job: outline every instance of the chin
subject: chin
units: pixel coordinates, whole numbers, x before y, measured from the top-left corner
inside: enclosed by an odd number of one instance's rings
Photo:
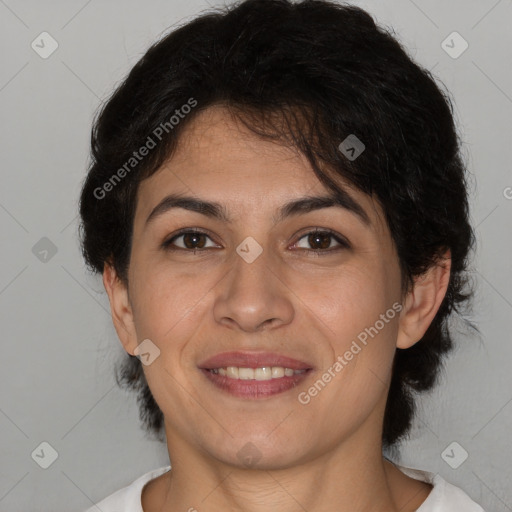
[[[226,464],[241,469],[270,470],[277,470],[297,465],[304,461],[308,458],[306,453],[302,453],[302,447],[307,446],[299,441],[298,444],[290,444],[289,439],[284,437],[279,439],[274,438],[270,439],[267,432],[264,437],[249,434],[242,438],[238,437],[234,439],[228,436],[223,444],[217,443],[212,443],[209,448],[209,452],[213,457]]]

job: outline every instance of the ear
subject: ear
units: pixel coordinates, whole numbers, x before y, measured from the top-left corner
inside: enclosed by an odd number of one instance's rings
[[[405,301],[405,305],[400,315],[398,333],[396,346],[398,348],[405,349],[409,348],[422,338],[425,333],[432,322],[445,296],[448,286],[450,278],[451,262],[451,253],[448,249],[444,255],[437,260],[436,264],[428,269],[426,273],[418,277],[415,281],[412,288],[408,293]]]
[[[124,348],[129,354],[134,355],[134,351],[137,346],[137,336],[134,322],[132,309],[129,298],[127,286],[120,280],[113,266],[105,261],[103,275],[103,283],[109,297],[112,319],[119,338]]]

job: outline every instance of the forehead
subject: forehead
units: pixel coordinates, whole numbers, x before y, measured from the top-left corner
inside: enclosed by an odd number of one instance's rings
[[[215,105],[199,113],[182,132],[175,152],[161,170],[168,169],[176,173],[182,168],[186,168],[188,176],[193,180],[204,182],[209,181],[213,187],[219,178],[230,179],[229,183],[244,182],[249,178],[271,179],[278,188],[280,180],[285,180],[289,183],[296,183],[306,187],[321,185],[305,156],[292,146],[286,146],[281,142],[272,141],[259,137],[247,128],[239,119],[235,117],[225,107]]]
[[[171,193],[198,197],[224,204],[227,210],[237,213],[249,210],[254,215],[269,209],[277,210],[281,205],[298,197],[309,196],[324,196],[333,193],[317,177],[306,157],[295,148],[262,138],[252,132],[226,109],[220,106],[213,106],[199,113],[182,132],[175,151],[170,159],[149,178],[141,182],[139,189],[136,219],[147,218],[154,206]],[[382,212],[374,200],[341,178],[336,178],[340,185],[366,212],[372,225],[376,227],[381,223]]]

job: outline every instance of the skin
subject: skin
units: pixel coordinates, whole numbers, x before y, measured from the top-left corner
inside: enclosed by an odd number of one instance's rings
[[[416,281],[412,289],[402,297],[399,263],[381,207],[370,197],[345,184],[345,189],[363,208],[371,221],[368,226],[349,210],[332,207],[294,216],[274,225],[273,218],[280,206],[291,199],[328,192],[305,158],[292,149],[259,138],[233,119],[227,110],[218,105],[201,112],[183,132],[176,152],[164,166],[140,185],[134,222],[130,266],[127,287],[109,264],[105,264],[103,279],[110,301],[114,324],[124,349],[132,355],[139,343],[148,338],[160,349],[160,356],[143,368],[151,390],[164,415],[168,449],[172,470],[146,484],[142,496],[143,511],[231,511],[266,512],[277,507],[284,512],[302,510],[313,512],[344,511],[415,511],[427,497],[432,486],[407,477],[382,457],[382,425],[395,348],[409,348],[421,338],[436,314],[447,289],[450,270],[450,256]],[[249,400],[228,395],[211,384],[198,369],[198,364],[216,353],[239,349],[278,352],[310,363],[315,369],[297,388],[265,399]],[[298,402],[299,392],[306,391],[350,346],[360,332],[373,324],[397,301],[404,307],[308,405]],[[223,204],[232,220],[231,224],[182,209],[170,210],[146,225],[146,218],[163,197],[171,193],[182,193]],[[332,229],[347,239],[351,247],[318,256],[305,250],[320,252],[321,245],[308,243],[307,235],[313,228]],[[206,230],[208,235],[194,241],[203,250],[165,250],[160,246],[182,227]],[[261,255],[249,265],[234,250],[249,235],[264,249]],[[250,469],[236,455],[249,442],[254,444],[261,457]],[[335,238],[326,238],[330,248],[340,248]],[[175,240],[176,246],[184,248],[184,237]]]

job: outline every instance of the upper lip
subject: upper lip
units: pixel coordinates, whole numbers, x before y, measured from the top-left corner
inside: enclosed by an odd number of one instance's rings
[[[230,366],[239,367],[256,368],[278,366],[288,368],[295,370],[301,370],[312,369],[312,365],[302,361],[284,355],[268,352],[230,351],[217,354],[205,360],[199,364],[199,368],[206,369],[224,368]]]

